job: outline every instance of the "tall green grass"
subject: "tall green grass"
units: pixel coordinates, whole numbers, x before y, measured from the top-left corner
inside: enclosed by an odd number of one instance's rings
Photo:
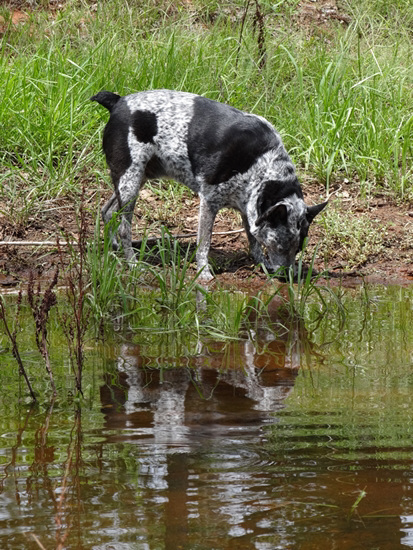
[[[122,94],[149,88],[172,88],[196,92],[266,116],[278,128],[303,175],[324,182],[328,190],[330,184],[346,176],[368,193],[383,188],[396,195],[409,198],[412,192],[412,134],[413,90],[411,26],[413,9],[409,1],[363,0],[359,3],[345,2],[340,5],[351,21],[348,26],[332,22],[327,26],[299,26],[294,16],[299,8],[296,2],[278,3],[260,2],[265,15],[266,63],[261,69],[252,13],[248,13],[241,37],[241,26],[245,2],[156,3],[116,0],[96,3],[96,11],[86,2],[69,1],[56,13],[34,9],[27,23],[8,30],[2,37],[0,67],[0,166],[1,197],[12,203],[25,196],[23,220],[40,200],[78,191],[83,181],[95,186],[96,176],[108,182],[99,138],[108,113],[87,99],[101,89],[110,89]]]

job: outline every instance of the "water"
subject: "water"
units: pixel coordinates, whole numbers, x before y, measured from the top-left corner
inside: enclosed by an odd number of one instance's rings
[[[111,350],[99,350],[94,359],[95,376],[89,380],[90,399],[80,407],[57,402],[34,408],[14,401],[12,375],[2,373],[0,435],[0,548],[144,549],[337,549],[341,550],[413,548],[413,288],[370,288],[367,295],[357,289],[342,296],[348,314],[343,328],[335,317],[319,321],[309,309],[304,327],[295,321],[284,335],[277,338],[264,327],[246,340],[228,343],[203,342],[194,357],[159,358],[146,346],[127,341]]]

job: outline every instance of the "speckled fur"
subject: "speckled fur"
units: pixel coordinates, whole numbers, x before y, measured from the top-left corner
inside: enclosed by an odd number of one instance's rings
[[[115,212],[122,210],[122,219],[118,232],[127,259],[131,265],[135,260],[131,239],[131,222],[135,204],[141,187],[147,179],[167,177],[183,183],[200,196],[198,236],[197,265],[203,279],[212,278],[208,265],[208,257],[214,220],[218,211],[227,206],[240,211],[250,244],[250,251],[255,263],[264,263],[270,272],[292,265],[314,216],[324,208],[325,204],[309,207],[305,205],[293,165],[278,134],[269,122],[261,117],[246,113],[193,94],[166,90],[155,90],[128,95],[122,98],[110,92],[101,92],[92,98],[110,110],[111,116],[104,133],[104,149],[111,173],[115,191],[102,210],[104,222],[108,223]]]

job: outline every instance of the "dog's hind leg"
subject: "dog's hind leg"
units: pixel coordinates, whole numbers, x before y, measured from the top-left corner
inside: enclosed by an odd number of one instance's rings
[[[210,271],[208,263],[208,258],[214,221],[217,213],[217,210],[212,207],[205,198],[201,196],[200,199],[200,205],[198,225],[197,245],[198,245],[196,256],[198,271],[202,269],[202,270],[199,278],[205,281],[211,280],[213,276]]]
[[[136,202],[136,198],[131,200],[123,206],[122,211],[122,217],[118,232],[123,248],[126,259],[131,267],[134,265],[136,261],[134,252],[132,246],[132,237],[131,230],[132,220],[134,209]]]
[[[117,191],[121,215],[121,220],[118,231],[118,234],[123,247],[126,259],[132,267],[136,261],[132,245],[132,241],[131,226],[134,209],[140,189],[145,179],[145,164],[140,162],[139,166],[135,164],[120,178]]]
[[[109,200],[106,202],[101,211],[104,224],[106,226],[111,223],[113,214],[115,214],[119,209],[119,203],[116,192],[114,192]],[[116,236],[116,227],[113,226],[116,225],[116,220],[113,220],[113,225],[109,229],[109,236],[111,240],[113,249],[116,250],[118,249],[118,244]]]

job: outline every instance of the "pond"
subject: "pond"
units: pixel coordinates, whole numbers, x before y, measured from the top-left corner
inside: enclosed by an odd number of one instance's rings
[[[226,341],[202,340],[194,354],[171,358],[131,336],[110,344],[88,346],[85,401],[55,400],[34,407],[25,401],[26,387],[18,387],[17,369],[4,342],[0,360],[0,547],[4,549],[68,548],[77,549],[304,549],[413,548],[413,288],[371,286],[344,291],[341,299],[347,315],[343,324],[337,318],[317,319],[308,311],[304,323],[294,320],[278,338],[264,324],[244,337]],[[66,365],[64,353],[53,360]],[[25,361],[38,361],[27,352]]]

